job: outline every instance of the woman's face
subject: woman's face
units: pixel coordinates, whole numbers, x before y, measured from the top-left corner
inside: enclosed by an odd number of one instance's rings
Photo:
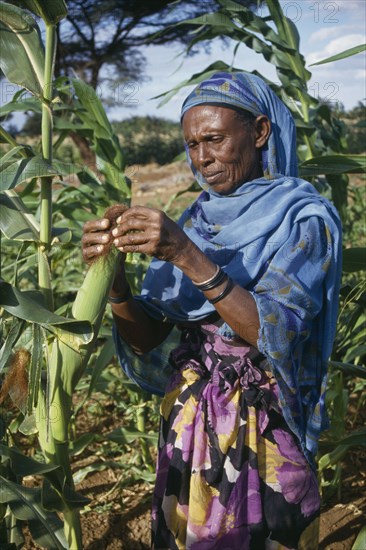
[[[208,105],[201,105],[190,108],[184,115],[182,124],[185,141],[188,147],[190,158],[196,170],[202,174],[208,184],[215,192],[225,195],[230,194],[242,183],[262,176],[263,174],[260,164],[260,153],[259,148],[263,146],[268,138],[270,130],[270,124],[266,116],[261,115],[252,123],[243,121],[233,109]]]

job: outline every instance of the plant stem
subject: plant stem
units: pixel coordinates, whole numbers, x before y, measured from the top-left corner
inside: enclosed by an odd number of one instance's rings
[[[38,275],[39,285],[44,294],[48,308],[53,310],[53,300],[51,282],[51,276],[48,261],[48,253],[50,249],[52,234],[52,178],[41,178],[41,201],[40,238],[38,264],[39,268]],[[42,154],[44,159],[50,164],[52,163],[52,136],[53,126],[52,107],[51,109],[53,91],[52,91],[54,67],[56,47],[56,29],[54,25],[46,25],[45,71],[44,89],[43,92],[44,101],[42,107]]]
[[[140,406],[137,410],[137,416],[136,420],[137,420],[136,424],[137,428],[141,433],[145,434],[146,430],[146,408],[144,405],[146,401],[144,393],[139,401]],[[152,463],[152,459],[147,441],[143,438],[141,438],[140,441],[141,450],[143,462],[143,465],[147,467],[149,471],[154,472],[154,467]]]
[[[82,541],[82,535],[79,510],[75,509],[69,509],[67,504],[63,512],[64,520],[64,528],[65,536],[69,546],[70,550],[82,550],[83,546]],[[55,442],[56,454],[56,463],[63,467],[67,483],[74,490],[74,485],[70,463],[69,456],[69,442],[66,441],[61,443]]]
[[[68,427],[71,404],[71,398],[63,400],[59,398],[63,393],[62,379],[58,363],[56,360],[56,369],[50,369],[50,381],[52,392],[51,405],[57,409],[58,415],[51,425],[50,433],[43,438],[43,449],[46,457],[63,468],[66,483],[72,488],[74,487],[69,457]],[[45,297],[46,303],[49,309],[53,310],[53,299],[48,254],[50,250],[52,237],[52,178],[41,178],[41,193],[40,240],[38,254],[38,275],[39,285]],[[42,155],[45,161],[51,165],[53,160],[53,115],[52,110],[53,88],[53,79],[57,38],[55,25],[46,23],[45,72],[42,111]],[[71,510],[65,501],[64,516],[64,528],[69,547],[73,550],[82,550],[82,537],[79,514],[77,510]],[[48,428],[43,424],[43,433]]]
[[[79,512],[75,510],[66,510],[63,512],[64,522],[64,526],[65,536],[69,546],[70,550],[82,550],[82,534],[80,520]]]

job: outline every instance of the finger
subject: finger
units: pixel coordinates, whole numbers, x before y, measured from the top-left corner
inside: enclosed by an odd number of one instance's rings
[[[96,233],[92,232],[90,233],[84,233],[81,240],[82,241],[82,245],[85,246],[101,244],[101,245],[106,244],[110,241],[111,237],[109,233],[101,233],[103,232]]]
[[[133,206],[124,212],[116,221],[120,223],[129,219],[133,218],[148,219],[155,216],[162,212],[156,209],[143,206]]]
[[[102,256],[105,252],[106,251],[106,247],[102,245],[93,245],[95,246],[84,247],[82,251],[83,257],[85,261],[89,261],[96,257]]]
[[[135,253],[139,252],[142,253],[146,253],[146,250],[144,250],[144,245],[132,244],[131,245],[117,246],[117,249],[122,253],[126,255],[128,253]]]
[[[144,232],[150,225],[151,227],[151,222],[146,219],[133,218],[129,218],[128,220],[123,220],[113,229],[112,234],[115,237],[129,233],[134,232]]]
[[[128,247],[132,247],[139,246],[143,245],[149,242],[149,238],[147,236],[144,232],[139,232],[137,233],[129,233],[125,235],[119,236],[113,240],[113,244],[118,248],[123,248],[123,252],[127,252],[132,250],[128,250]]]
[[[101,218],[103,219],[94,220],[90,220],[85,223],[83,227],[83,231],[84,233],[101,231],[109,229],[110,225],[110,221],[105,218]]]

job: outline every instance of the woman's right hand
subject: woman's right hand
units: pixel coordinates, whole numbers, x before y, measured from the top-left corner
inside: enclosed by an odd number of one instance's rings
[[[110,241],[111,241],[111,236],[109,231],[111,224],[109,220],[105,218],[102,219],[86,221],[83,227],[83,235],[81,240],[82,244],[82,252],[83,258],[86,263],[90,263],[99,257],[105,255]]]

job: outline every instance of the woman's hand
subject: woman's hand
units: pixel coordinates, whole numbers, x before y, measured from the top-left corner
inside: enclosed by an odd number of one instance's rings
[[[104,219],[93,220],[86,222],[83,227],[82,246],[82,254],[85,262],[90,263],[99,257],[105,255],[112,237],[111,236],[109,230],[111,226],[109,219],[102,218]]]
[[[117,226],[112,232],[114,245],[123,253],[132,252],[144,253],[150,256],[177,264],[194,245],[178,225],[160,210],[139,206],[135,206],[130,208],[117,219]]]

